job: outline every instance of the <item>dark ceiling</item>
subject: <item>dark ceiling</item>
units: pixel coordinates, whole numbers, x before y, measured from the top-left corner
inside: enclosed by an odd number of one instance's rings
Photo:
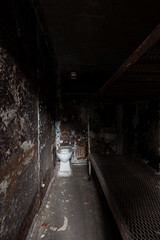
[[[160,21],[160,16],[159,12],[160,8],[160,1],[158,0],[147,1],[141,0],[83,0],[79,1],[75,0],[45,0],[43,3],[45,13],[48,25],[55,47],[56,52],[59,58],[60,63],[66,65],[77,65],[94,66],[97,68],[103,68],[109,71],[115,71],[120,65],[138,46],[150,33]]]
[[[159,12],[160,8],[160,0],[99,0],[83,0],[79,1],[75,0],[44,0],[42,4],[46,18],[49,31],[51,35],[58,60],[64,75],[67,76],[67,72],[73,71],[77,71],[78,75],[82,75],[82,79],[86,80],[82,81],[81,85],[87,82],[87,77],[93,80],[97,79],[97,90],[105,82],[132,53],[145,39],[160,22],[160,16]]]

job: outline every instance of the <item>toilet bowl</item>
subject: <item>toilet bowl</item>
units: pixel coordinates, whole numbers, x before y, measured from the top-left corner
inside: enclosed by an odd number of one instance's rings
[[[62,146],[60,147],[56,150],[56,153],[57,157],[60,161],[60,165],[58,173],[58,176],[62,176],[64,177],[71,176],[72,171],[70,166],[70,162],[69,160],[71,159],[73,152],[72,148],[69,146]]]

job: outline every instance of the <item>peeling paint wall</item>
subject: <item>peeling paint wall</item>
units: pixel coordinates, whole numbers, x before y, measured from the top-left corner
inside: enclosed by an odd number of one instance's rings
[[[86,108],[82,105],[83,98],[78,98],[74,97],[74,98],[68,96],[67,98],[62,98],[63,107],[61,111],[60,122],[60,135],[59,142],[60,146],[69,145],[73,147],[74,153],[72,157],[72,162],[76,162],[80,160],[85,160],[87,156],[87,112]]]
[[[42,200],[44,196],[52,176],[55,163],[53,158],[54,144],[55,135],[54,134],[54,123],[50,117],[47,113],[45,109],[40,104],[40,186],[41,200]]]
[[[7,240],[24,240],[33,219],[40,206],[41,202],[53,173],[54,165],[53,153],[54,131],[53,127],[54,105],[54,91],[51,96],[51,90],[47,90],[50,79],[54,77],[51,70],[51,65],[47,48],[43,46],[45,41],[40,29],[39,32],[42,44],[37,47],[37,21],[33,6],[31,1],[2,1],[0,12],[0,173],[0,239]],[[38,71],[42,76],[37,75]],[[38,95],[41,95],[41,99],[39,99]],[[36,61],[38,53],[38,62]],[[43,68],[40,67],[43,62]],[[53,85],[54,79],[51,80]]]
[[[0,81],[2,84],[0,99],[1,100],[0,111],[0,167],[1,171],[0,178],[0,206],[1,212],[0,216],[1,220],[0,238],[5,239],[15,239],[18,230],[21,226],[22,223],[37,192],[37,121],[36,100],[37,102],[36,96],[32,89],[32,87],[13,59],[7,49],[1,48],[0,53],[1,76]]]

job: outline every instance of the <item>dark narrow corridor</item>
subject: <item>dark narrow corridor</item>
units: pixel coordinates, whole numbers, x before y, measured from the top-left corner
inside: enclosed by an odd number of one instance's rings
[[[159,207],[160,199],[160,33],[159,0],[148,1],[106,0],[66,1],[58,0],[2,0],[0,7],[0,239],[6,240],[71,239],[106,240],[155,240],[160,239],[160,211]]]
[[[88,181],[87,165],[72,165],[73,175],[69,178],[56,178],[47,197],[42,206],[41,212],[38,217],[34,224],[33,229],[29,235],[27,239],[29,240],[40,239],[45,239],[49,240],[54,239],[61,240],[65,239],[67,240],[71,239],[75,239],[81,240],[85,238],[90,239],[97,239],[102,240],[106,239],[115,240],[113,239],[121,240],[121,237],[113,218],[102,191],[97,179],[96,180],[96,175],[93,181]]]

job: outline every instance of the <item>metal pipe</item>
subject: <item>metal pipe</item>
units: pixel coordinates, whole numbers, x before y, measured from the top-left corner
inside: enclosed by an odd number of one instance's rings
[[[40,204],[41,204],[40,193],[41,180],[40,177],[40,164],[41,166],[40,157],[40,118],[39,103],[39,97],[37,97],[37,126],[38,124],[37,129],[37,137],[38,135],[37,140],[38,138],[37,144],[38,148],[37,146],[37,178],[38,178],[37,180],[38,184],[37,189],[38,187],[38,193],[39,199],[38,197],[39,203]]]
[[[88,116],[87,120],[88,124],[88,167],[89,179],[90,181],[91,175],[91,166],[90,153],[91,153],[90,146],[90,125],[89,121],[90,117],[89,114],[89,109],[88,112]]]

